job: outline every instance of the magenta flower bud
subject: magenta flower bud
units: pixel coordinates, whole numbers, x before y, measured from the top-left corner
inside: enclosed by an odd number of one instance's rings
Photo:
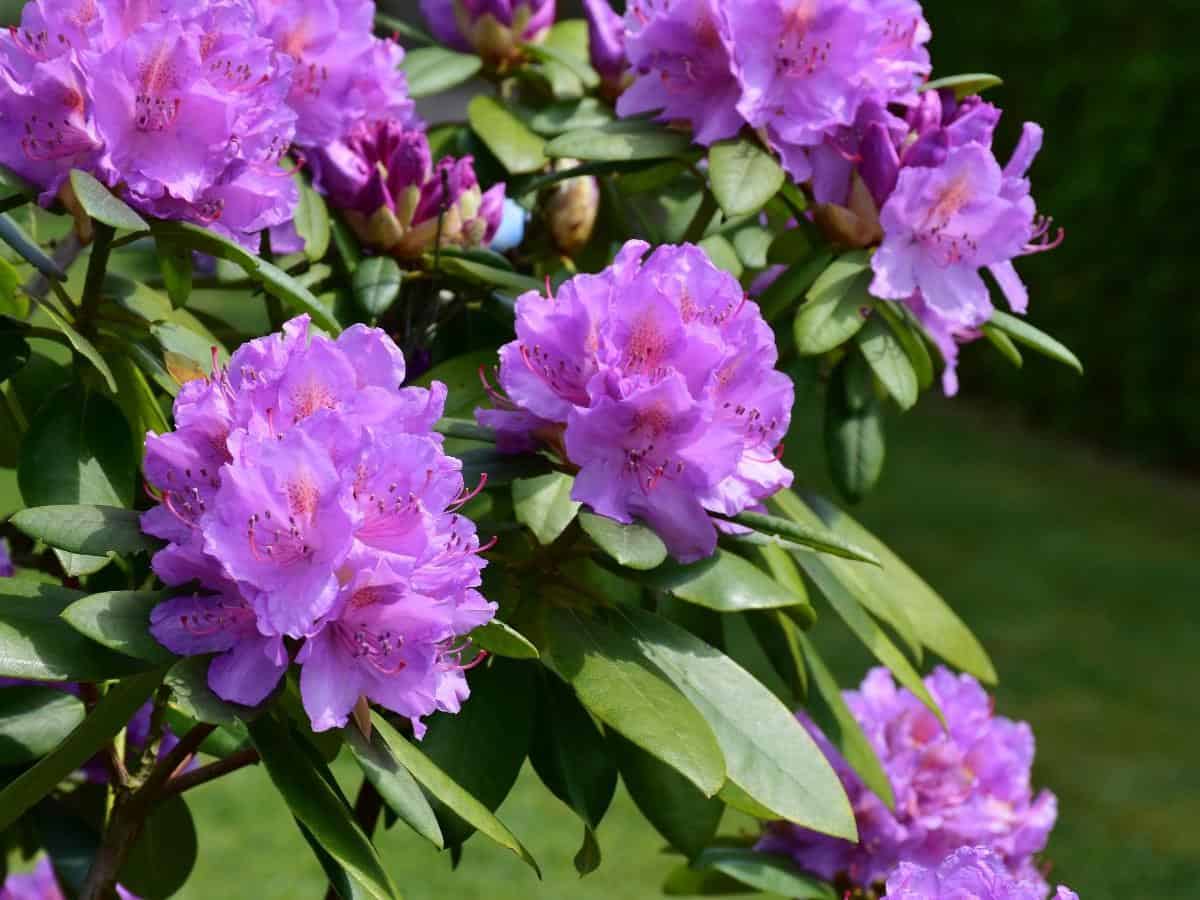
[[[589,25],[589,48],[591,64],[611,91],[619,88],[628,63],[624,44],[624,23],[622,17],[615,12],[608,0],[583,0],[584,13]]]
[[[417,258],[437,244],[440,223],[441,247],[475,248],[488,245],[502,220],[504,186],[499,184],[484,193],[479,186],[470,156],[458,159],[446,157],[433,166],[427,138],[422,131],[407,129],[394,120],[363,120],[341,140],[314,151],[310,159],[316,188],[327,196],[364,243],[380,251],[402,258]]]
[[[556,18],[555,0],[421,0],[421,9],[435,36],[444,43],[459,50],[478,53],[489,65],[499,68],[519,58],[521,44],[540,42]]]
[[[842,779],[856,815],[860,844],[830,837],[784,822],[773,823],[756,847],[762,851],[790,856],[798,866],[828,881],[841,876],[862,889],[884,879],[900,861],[933,868],[958,847],[981,845],[994,854],[998,869],[1009,878],[1039,885],[1038,900],[1048,892],[1032,857],[1043,849],[1057,816],[1057,799],[1047,790],[1035,795],[1030,784],[1035,742],[1029,725],[994,715],[992,700],[976,680],[939,666],[924,681],[946,719],[946,729],[912,692],[897,687],[887,669],[874,668],[857,691],[845,692],[846,702],[877,754],[895,795],[895,810],[889,810],[802,713],[801,719],[814,734]]]
[[[1047,886],[1041,881],[1017,879],[1007,871],[1001,858],[983,846],[965,846],[953,852],[938,864],[929,866],[903,862],[887,877],[885,900],[989,900],[1045,900]],[[1060,885],[1051,900],[1078,900],[1078,894]]]

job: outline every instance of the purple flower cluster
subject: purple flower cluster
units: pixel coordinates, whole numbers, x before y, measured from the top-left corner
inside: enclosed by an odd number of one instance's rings
[[[43,204],[53,202],[72,168],[87,170],[148,216],[202,223],[251,246],[260,231],[289,220],[298,199],[297,188],[280,163],[294,141],[304,147],[333,140],[366,113],[413,117],[403,74],[395,70],[404,53],[394,43],[376,40],[371,33],[374,4],[368,0],[257,0],[172,0],[151,4],[104,0],[34,1],[24,7],[21,25],[0,38],[0,124],[7,138],[0,145],[0,162],[38,186]]]
[[[917,0],[631,0],[626,15],[625,47],[635,80],[617,103],[621,116],[655,111],[663,121],[687,121],[702,145],[733,136],[747,125],[764,135],[796,181],[807,181],[813,172],[812,155],[852,124],[865,102],[914,104],[918,86],[931,70],[926,45],[932,35]]]
[[[923,866],[903,861],[887,879],[885,900],[994,900],[1044,900],[1047,893],[1045,882],[1016,879],[1005,865],[1003,860],[985,846],[959,848],[935,866]],[[1059,885],[1052,900],[1078,900],[1078,894]]]
[[[492,66],[499,67],[519,57],[521,44],[539,42],[554,22],[556,13],[556,0],[421,0],[421,10],[437,39],[458,50],[477,53]]]
[[[1057,816],[1057,800],[1048,790],[1033,796],[1030,780],[1035,741],[1028,725],[993,715],[992,700],[975,679],[939,667],[924,681],[944,715],[949,730],[909,691],[897,688],[888,670],[878,667],[868,674],[859,691],[845,692],[846,702],[878,755],[895,794],[895,811],[890,810],[863,783],[811,723],[806,721],[841,777],[855,812],[861,843],[855,844],[785,823],[773,823],[757,846],[763,851],[791,856],[800,867],[830,881],[839,874],[864,887],[882,880],[900,862],[933,868],[959,847],[983,845],[998,855],[1013,877],[1040,885],[1043,897],[1046,889],[1032,857],[1043,849]]]
[[[393,119],[359,120],[342,139],[317,150],[310,158],[316,188],[327,196],[332,205],[344,211],[344,219],[367,246],[404,258],[418,257],[440,240],[442,246],[473,248],[488,246],[502,221],[505,193],[503,183],[481,192],[471,157],[443,158],[434,166],[426,134]]]
[[[30,872],[10,874],[0,887],[0,900],[65,900],[65,896],[59,885],[49,858],[43,856]],[[116,895],[120,900],[139,900],[136,896],[120,885],[115,885]]]
[[[978,328],[990,318],[994,309],[981,270],[989,270],[1014,312],[1024,313],[1029,296],[1012,262],[1017,257],[1057,247],[1062,235],[1049,240],[1050,220],[1038,217],[1027,173],[1042,144],[1042,128],[1026,122],[1019,143],[1005,166],[993,155],[992,138],[1001,111],[976,96],[957,101],[951,91],[928,91],[902,120],[878,105],[864,106],[853,128],[839,134],[839,151],[825,154],[813,186],[819,202],[844,203],[854,179],[860,178],[878,209],[883,241],[872,259],[874,276],[870,292],[881,298],[906,302],[939,347],[945,360],[944,388],[949,395],[957,390],[957,343],[979,337]]]
[[[201,591],[165,601],[152,614],[151,632],[171,651],[185,655],[215,654],[207,675],[213,691],[227,700],[253,706],[268,697],[293,658],[301,665],[300,692],[315,730],[343,726],[361,696],[411,719],[417,735],[424,733],[420,718],[437,710],[456,712],[468,692],[461,657],[468,644],[459,637],[492,619],[495,608],[476,591],[484,563],[473,523],[455,511],[466,501],[460,462],[447,456],[431,426],[442,415],[446,386],[404,388],[405,359],[385,333],[356,324],[335,341],[309,332],[305,316],[285,325],[283,333],[251,341],[235,351],[227,368],[185,385],[174,403],[176,431],[146,437],[145,475],[162,500],[141,519],[144,530],[169,542],[153,559],[154,572],[168,585],[199,584]]]
[[[691,562],[713,553],[717,535],[709,511],[733,516],[790,484],[793,475],[779,461],[777,449],[789,425],[793,399],[793,383],[774,368],[777,358],[774,334],[733,277],[715,268],[703,250],[691,245],[658,247],[643,263],[648,244],[631,240],[603,273],[573,277],[552,297],[530,292],[517,299],[517,339],[500,349],[499,381],[507,396],[494,395],[496,409],[477,411],[479,422],[497,429],[503,448],[516,451],[547,445],[578,469],[572,496],[598,513],[624,523],[641,518],[658,532],[676,558]]]

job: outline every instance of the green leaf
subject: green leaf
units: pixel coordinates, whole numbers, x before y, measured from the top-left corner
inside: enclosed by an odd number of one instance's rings
[[[466,484],[477,484],[486,474],[488,487],[497,487],[509,484],[516,479],[540,476],[551,470],[549,459],[539,455],[519,455],[505,454],[494,448],[486,447],[458,453],[458,457],[463,463],[462,475]]]
[[[548,143],[545,148],[546,155],[558,158],[564,157],[587,161],[621,161],[666,159],[681,156],[689,150],[691,143],[689,136],[668,130],[662,126],[642,121],[616,121],[610,125],[597,128],[586,128],[566,133]]]
[[[751,616],[745,615],[721,616],[722,632],[720,646],[726,654],[783,702],[790,705],[794,702],[794,694],[791,687],[775,667],[751,623]]]
[[[65,608],[83,596],[80,592],[20,578],[9,578],[0,581],[0,676],[45,681],[101,681],[144,670],[145,664],[109,650],[87,639],[58,616]]]
[[[353,723],[343,731],[346,742],[365,776],[392,810],[419,835],[441,850],[445,846],[442,832],[430,803],[413,777],[395,758],[380,734],[373,729],[368,741]]]
[[[587,616],[574,610],[555,608],[548,611],[545,621],[546,645],[542,647],[542,662],[571,686],[581,701],[597,718],[679,772],[707,796],[714,796],[725,779],[725,764],[714,734],[702,716],[655,668],[633,652],[627,637],[614,629],[608,613]]]
[[[481,370],[487,371],[498,363],[495,350],[486,349],[460,355],[440,363],[417,379],[415,384],[428,388],[436,381],[444,383],[448,390],[445,412],[445,417],[473,418],[475,409],[486,401],[486,395],[481,378]]]
[[[493,655],[514,659],[535,659],[540,656],[536,647],[530,640],[515,629],[498,619],[492,621],[472,631],[469,636],[470,641]]]
[[[145,376],[132,358],[123,352],[116,352],[107,356],[117,382],[119,391],[115,399],[122,409],[131,429],[131,436],[140,456],[144,454],[144,443],[147,432],[152,431],[157,434],[163,434],[171,429],[155,392],[151,388]]]
[[[444,417],[434,424],[433,430],[445,436],[481,443],[496,443],[497,436],[494,430],[469,420],[448,418]]]
[[[119,872],[118,878],[121,885],[144,900],[165,900],[178,892],[190,877],[196,861],[198,846],[195,824],[184,798],[174,794],[157,803],[151,812]]]
[[[171,689],[171,706],[198,722],[215,724],[239,734],[244,731],[243,718],[250,718],[244,714],[247,708],[232,704],[217,697],[210,689],[207,677],[211,659],[207,656],[185,657],[171,667],[165,677],[165,682]]]
[[[665,896],[719,896],[742,895],[754,893],[752,889],[742,883],[714,870],[697,871],[685,865],[672,870],[668,875],[660,889]]]
[[[461,787],[415,746],[404,738],[377,713],[372,713],[373,726],[399,763],[407,769],[425,789],[466,822],[498,844],[512,851],[541,877],[540,868],[523,844],[485,806]]]
[[[191,294],[193,281],[193,261],[192,252],[187,248],[171,240],[159,239],[156,243],[158,261],[165,288],[172,306],[177,309],[185,306]]]
[[[900,343],[916,375],[920,390],[929,389],[933,380],[933,362],[921,331],[903,315],[889,302],[880,302],[875,305],[876,312],[885,319],[892,332]]]
[[[746,268],[760,269],[767,266],[766,255],[773,237],[772,232],[765,228],[756,224],[742,226],[732,232],[731,239],[739,259]]]
[[[423,752],[447,775],[490,810],[497,809],[512,789],[530,747],[534,716],[534,668],[528,664],[496,658],[490,665],[476,668],[469,676],[472,702],[465,703],[457,716],[433,716],[421,744]],[[461,845],[474,831],[474,827],[441,803],[436,801],[434,805],[447,846]],[[488,747],[487,766],[479,765],[479,747]]]
[[[0,833],[4,830],[72,773],[79,768],[122,729],[133,715],[153,693],[162,680],[163,670],[155,670],[123,679],[111,687],[87,716],[50,754],[8,784],[0,793]],[[65,680],[76,680],[69,675]]]
[[[260,755],[270,777],[296,819],[306,827],[318,844],[336,860],[369,895],[380,900],[392,900],[399,896],[374,847],[352,816],[349,810],[307,754],[296,752],[287,726],[273,715],[265,715],[248,724],[251,738]]]
[[[85,712],[82,702],[70,694],[48,687],[21,685],[0,688],[0,768],[24,766],[34,762],[53,750],[82,722]]]
[[[886,452],[882,417],[877,399],[871,391],[859,392],[852,390],[853,365],[855,360],[852,356],[836,369],[827,390],[824,429],[825,446],[831,477],[841,493],[851,502],[857,503],[872,490],[882,474]],[[852,408],[848,394],[860,405],[857,409]]]
[[[640,655],[659,668],[698,709],[710,725],[725,756],[730,781],[778,817],[827,834],[857,840],[854,816],[839,779],[812,737],[781,701],[729,658],[682,628],[643,610],[630,608],[622,611],[613,628],[633,641]]]
[[[73,168],[69,174],[70,183],[75,195],[84,211],[93,219],[119,230],[146,231],[150,226],[141,216],[116,196],[104,185],[87,172]]]
[[[597,828],[611,804],[617,781],[617,768],[608,751],[604,736],[571,690],[557,677],[539,671],[537,682],[538,700],[534,739],[530,748],[530,761],[541,780],[554,795],[575,812],[590,829]]]
[[[448,90],[474,77],[482,67],[482,61],[478,55],[459,53],[435,46],[408,50],[401,67],[407,76],[409,95],[414,98],[422,98]]]
[[[512,484],[513,500],[516,519],[530,529],[541,544],[546,545],[553,543],[571,523],[579,512],[581,504],[570,498],[574,480],[571,476],[556,472],[531,479],[518,479]]]
[[[1006,334],[1015,341],[1028,347],[1083,374],[1083,365],[1071,350],[1061,343],[1023,320],[997,309],[993,314],[988,324]]]
[[[117,388],[115,379],[111,370],[92,342],[81,334],[52,306],[45,302],[41,302],[37,305],[42,311],[63,334],[76,352],[94,366],[103,377],[110,391],[116,394]]]
[[[856,574],[877,592],[890,594],[912,622],[921,643],[958,669],[968,672],[987,684],[996,684],[996,671],[986,651],[963,621],[957,616],[944,599],[886,545],[850,516],[822,498],[813,497],[809,502],[818,516],[834,531],[869,549],[880,559],[882,568],[878,570],[856,569]]]
[[[895,809],[895,799],[890,781],[880,761],[868,739],[847,705],[839,686],[812,643],[804,634],[798,632],[794,635],[801,648],[814,690],[809,694],[807,706],[815,722],[825,736],[837,749],[866,785],[891,809]]]
[[[826,554],[877,565],[879,561],[870,551],[853,543],[817,522],[815,526],[800,523],[793,520],[756,512],[745,512],[729,519],[733,522],[762,534],[779,536],[790,544],[804,547]]]
[[[529,291],[540,292],[545,288],[536,281],[525,275],[472,260],[443,254],[440,258],[440,269],[446,273],[488,286],[520,293]],[[427,255],[426,260],[432,265],[432,255]]]
[[[266,291],[279,299],[297,313],[308,313],[319,327],[335,335],[341,331],[340,325],[325,306],[306,288],[285,272],[230,240],[211,231],[189,223],[177,222],[156,222],[152,229],[156,237],[161,236],[187,247],[204,252],[237,265],[252,279],[261,284]]]
[[[984,323],[980,329],[989,342],[1012,364],[1018,368],[1023,367],[1023,356],[1011,338],[1006,333],[990,323]]]
[[[661,539],[648,527],[639,523],[627,525],[582,510],[579,514],[579,521],[583,530],[596,543],[598,547],[622,566],[637,570],[651,570],[662,564],[667,559],[667,549]]]
[[[727,613],[807,604],[807,599],[788,590],[750,562],[726,550],[718,549],[713,556],[688,565],[669,562],[639,578],[655,588],[668,592],[682,600],[718,611]]]
[[[971,73],[944,77],[927,82],[919,88],[921,92],[946,88],[953,89],[957,100],[971,95],[979,94],[988,89],[1003,84],[1003,80],[998,76],[986,73]]]
[[[855,337],[860,350],[873,372],[899,406],[904,410],[910,409],[916,404],[919,394],[919,383],[918,376],[903,345],[879,314],[871,316]]]
[[[102,555],[108,552],[126,553],[153,552],[157,546],[157,541],[141,533],[139,512],[119,507],[92,505],[50,505],[33,507],[19,511],[10,520],[13,525],[29,536],[57,548],[80,554]]]
[[[525,48],[530,55],[544,62],[560,66],[567,70],[585,90],[593,90],[600,84],[600,77],[585,59],[549,43],[527,44]],[[557,28],[575,23],[567,21],[558,23]],[[584,24],[586,36],[586,23],[580,23]]]
[[[820,275],[827,270],[834,256],[828,251],[821,251],[810,257],[795,263],[787,269],[759,296],[758,301],[764,317],[767,321],[773,321],[789,309],[810,289]]]
[[[468,120],[475,134],[496,157],[510,174],[526,174],[538,171],[544,167],[547,161],[544,151],[545,141],[527,128],[524,124],[492,97],[478,94],[470,103],[467,110]]]
[[[40,192],[38,188],[6,166],[0,165],[0,196],[6,197],[16,194],[24,195],[33,200]]]
[[[798,309],[794,324],[794,329],[797,351],[802,355],[816,355],[830,351],[853,337],[867,323],[863,312],[872,306],[873,300],[868,290],[872,277],[866,252],[859,251],[839,257],[819,276],[808,293],[808,301]]]
[[[708,149],[709,173],[712,190],[725,214],[730,217],[749,215],[757,212],[780,190],[785,180],[785,173],[773,155],[755,140],[746,137],[717,142]]]
[[[331,241],[331,229],[329,213],[324,200],[298,173],[294,177],[299,189],[299,201],[294,214],[294,223],[297,234],[303,239],[305,257],[314,262],[323,259],[327,252]]]
[[[45,277],[53,281],[63,281],[67,275],[58,264],[43,252],[40,248],[7,213],[0,213],[0,239]]]
[[[800,871],[786,858],[773,856],[747,848],[717,847],[706,849],[692,864],[692,868],[699,870],[709,869],[723,874],[759,891],[775,893],[797,900],[837,900],[837,895],[830,885]]]
[[[640,812],[669,843],[690,858],[702,851],[713,839],[724,811],[724,805],[718,798],[706,796],[678,772],[617,733],[610,731],[607,736],[618,765],[622,781]]]
[[[740,278],[744,271],[742,263],[734,247],[727,238],[719,234],[714,234],[700,241],[699,245],[708,255],[716,267],[730,273],[736,278]]]
[[[115,591],[87,596],[66,608],[61,615],[64,620],[82,634],[102,645],[135,658],[161,664],[175,661],[177,657],[154,639],[149,630],[151,610],[166,598],[161,591]]]
[[[569,131],[587,128],[603,127],[614,121],[611,108],[596,98],[585,97],[580,99],[561,101],[540,109],[533,113],[527,121],[528,126],[536,132],[545,136],[555,136]]]
[[[403,276],[399,266],[393,258],[385,256],[378,256],[364,259],[353,272],[353,290],[355,298],[361,308],[374,320],[383,316],[399,297]]]

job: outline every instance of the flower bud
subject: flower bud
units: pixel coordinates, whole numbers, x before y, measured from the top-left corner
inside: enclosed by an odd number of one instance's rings
[[[600,194],[598,182],[594,176],[580,176],[559,182],[548,191],[544,209],[550,232],[556,246],[565,256],[573,256],[587,244],[592,235],[598,214]],[[569,168],[579,164],[574,160],[559,160],[558,168]]]
[[[614,94],[619,92],[628,63],[624,45],[624,23],[622,17],[613,10],[609,0],[583,0],[584,13],[589,25],[589,44],[591,64],[603,80],[606,91]]]
[[[521,44],[539,42],[553,23],[555,16],[555,0],[422,0],[421,8],[435,36],[442,42],[462,51],[478,53],[491,67],[499,68],[519,58]]]

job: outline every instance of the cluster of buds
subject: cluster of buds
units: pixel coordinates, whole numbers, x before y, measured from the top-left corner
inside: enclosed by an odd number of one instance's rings
[[[555,20],[555,0],[422,0],[422,11],[436,37],[445,44],[466,52],[475,52],[491,67],[500,69],[522,58],[522,45],[540,42]]]

